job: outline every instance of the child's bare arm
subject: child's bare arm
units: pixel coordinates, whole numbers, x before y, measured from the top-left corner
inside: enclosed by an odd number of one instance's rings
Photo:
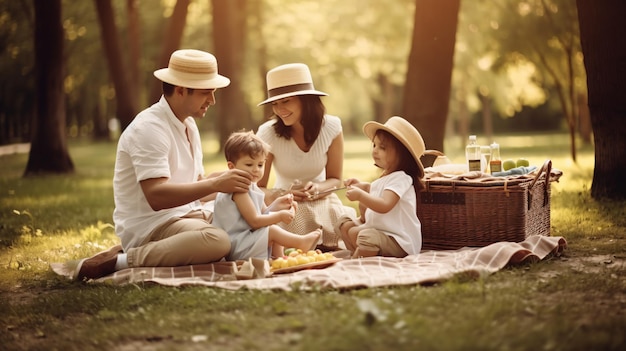
[[[359,202],[358,208],[359,206],[359,212],[360,214],[359,218],[362,223],[364,223],[366,222],[365,217],[365,215],[367,208],[366,206],[360,203]]]
[[[369,192],[371,183],[366,182],[362,182],[355,178],[349,178],[344,181],[344,185],[347,187],[355,187],[360,189],[366,192]]]
[[[346,192],[346,196],[352,201],[359,201],[359,208],[364,207],[379,213],[387,213],[396,205],[400,198],[396,193],[390,190],[384,190],[381,197],[374,196],[360,189],[353,188]],[[361,213],[365,213],[364,209]]]
[[[268,206],[264,207],[262,213],[266,214],[267,213],[273,211],[285,210],[289,210],[293,207],[295,202],[293,199],[293,195],[289,193],[281,196],[277,198]]]
[[[288,223],[293,219],[293,211],[282,210],[277,212],[272,212],[265,214],[259,213],[248,193],[233,193],[232,198],[245,221],[249,224],[251,228],[255,230],[259,228],[264,227],[284,221]]]

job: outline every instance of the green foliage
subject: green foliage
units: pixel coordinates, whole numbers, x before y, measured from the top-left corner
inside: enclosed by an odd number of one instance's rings
[[[533,108],[543,105],[549,110],[562,116],[567,112],[558,103],[556,87],[566,87],[572,78],[576,92],[586,92],[585,76],[578,34],[577,17],[575,4],[568,0],[529,0],[492,2],[491,1],[462,2],[455,55],[455,74],[453,87],[461,101],[465,100],[470,111],[479,111],[482,107],[477,94],[488,96],[493,102],[493,108],[496,113],[508,117],[515,116],[525,108]],[[574,77],[570,77],[567,71],[569,58],[573,62]]]
[[[246,70],[242,80],[246,103],[259,123],[267,116],[255,104],[264,98],[264,74],[266,69],[286,62],[305,62],[311,67],[317,88],[330,93],[324,100],[330,113],[343,117],[347,131],[358,130],[363,121],[384,118],[375,106],[385,103],[397,115],[405,77],[413,20],[414,0],[389,1],[357,0],[334,2],[311,0],[287,1],[265,0],[253,3],[258,12],[249,13],[248,49],[244,58]],[[449,120],[453,122],[461,113],[456,109],[463,103],[472,113],[481,110],[480,94],[492,98],[494,116],[514,116],[518,119],[530,120],[524,109],[543,105],[556,117],[564,115],[555,96],[556,80],[565,78],[567,65],[563,50],[565,44],[572,45],[576,91],[585,91],[584,74],[582,70],[575,8],[569,0],[509,0],[496,3],[464,0],[460,9]],[[95,7],[93,1],[73,1],[63,0],[63,25],[66,35],[66,75],[65,82],[68,136],[72,138],[90,136],[115,115],[115,93],[109,78]],[[0,73],[5,78],[0,85],[0,144],[29,140],[31,115],[35,112],[32,29],[34,17],[31,1],[2,1],[0,6]],[[152,102],[146,101],[164,35],[175,1],[137,1],[141,21],[138,107],[143,108]],[[212,51],[210,1],[191,0],[182,46]],[[114,2],[115,20],[124,54],[128,59],[128,23],[126,2]],[[532,122],[521,125],[554,129],[554,123],[546,125]],[[545,58],[554,75],[542,64],[540,54]],[[510,131],[518,125],[503,124]]]
[[[21,119],[28,119],[34,112],[35,93],[34,84],[34,44],[32,40],[34,28],[33,24],[34,14],[29,1],[0,1],[0,73],[3,77],[0,83],[0,144],[20,141],[29,136],[29,125]]]

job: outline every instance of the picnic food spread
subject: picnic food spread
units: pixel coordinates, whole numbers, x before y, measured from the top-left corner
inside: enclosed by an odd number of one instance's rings
[[[332,253],[328,252],[324,253],[320,250],[311,250],[304,252],[300,249],[289,248],[285,250],[285,255],[271,260],[270,265],[272,271],[276,271],[282,269],[308,265],[320,262],[331,263],[328,261],[338,260]]]

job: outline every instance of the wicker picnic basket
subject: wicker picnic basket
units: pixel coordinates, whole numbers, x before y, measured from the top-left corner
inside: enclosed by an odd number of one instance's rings
[[[474,181],[459,179],[448,179],[440,177],[425,178],[425,189],[418,195],[418,216],[422,225],[423,249],[456,249],[467,246],[472,247],[480,247],[502,241],[520,242],[532,235],[550,235],[550,183],[559,179],[561,172],[552,169],[552,162],[548,159],[539,170],[522,176],[492,177]]]

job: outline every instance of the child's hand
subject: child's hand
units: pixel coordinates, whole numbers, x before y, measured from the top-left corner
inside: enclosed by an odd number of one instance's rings
[[[345,180],[344,181],[344,185],[347,187],[353,186],[354,185],[360,183],[360,181],[358,179],[354,178],[349,178]]]
[[[291,209],[293,207],[294,199],[293,194],[289,193],[278,197],[272,203],[269,207],[272,211],[276,211],[285,210]]]
[[[350,200],[351,201],[359,201],[364,194],[367,194],[367,192],[360,188],[356,186],[352,186],[347,189],[347,190],[345,194],[346,198]]]
[[[281,221],[287,224],[291,223],[293,221],[295,212],[294,211],[292,207],[290,210],[282,210],[279,212]]]
[[[293,210],[294,214],[294,216],[298,209],[298,202],[294,200],[293,202],[292,200],[292,202],[290,210]]]
[[[345,187],[352,188],[358,188],[366,192],[369,192],[370,183],[364,182],[362,182],[355,178],[351,178],[344,180]]]

